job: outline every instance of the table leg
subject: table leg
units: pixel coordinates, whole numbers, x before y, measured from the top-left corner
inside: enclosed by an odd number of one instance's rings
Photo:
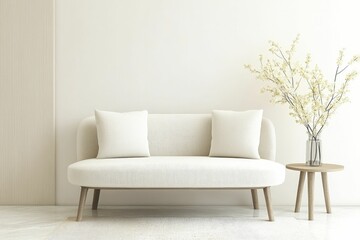
[[[313,220],[313,215],[314,197],[314,183],[315,173],[313,172],[308,172],[308,206],[308,218],[309,220]]]
[[[322,177],[322,182],[324,194],[325,201],[327,214],[328,213],[331,213],[330,199],[329,194],[328,185],[327,176],[327,172],[323,172],[321,173]]]
[[[298,187],[297,192],[296,203],[295,208],[295,212],[299,212],[300,210],[302,195],[304,183],[305,177],[306,172],[302,171],[300,171]]]

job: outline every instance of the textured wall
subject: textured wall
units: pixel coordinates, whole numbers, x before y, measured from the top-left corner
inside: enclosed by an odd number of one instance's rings
[[[0,190],[0,204],[55,204],[55,137],[54,94],[54,0],[0,0]]]
[[[345,47],[351,53],[360,53],[358,1],[321,0],[317,1],[305,0],[254,0],[250,1],[228,0],[62,0],[56,2],[56,85],[57,173],[57,204],[77,204],[79,189],[69,184],[66,177],[66,167],[76,160],[75,147],[76,128],[81,119],[92,114],[95,108],[118,111],[148,109],[150,113],[208,113],[213,109],[228,109],[239,110],[263,108],[265,116],[273,120],[277,131],[277,161],[281,163],[304,162],[306,134],[304,129],[290,118],[286,106],[273,105],[268,102],[270,96],[259,94],[262,83],[256,79],[243,68],[244,63],[257,64],[258,54],[266,52],[268,39],[277,40],[282,44],[289,44],[297,34],[301,33],[300,56],[310,50],[313,54],[313,60],[319,64],[328,78],[333,78],[338,49]],[[360,176],[357,172],[360,167],[359,139],[360,80],[355,80],[352,84],[350,96],[352,102],[341,107],[323,133],[324,161],[344,164],[346,169],[342,172],[328,174],[333,204],[360,204]],[[103,194],[100,203],[113,204],[249,204],[251,198],[249,192],[225,191],[173,191],[169,192],[133,191],[115,192],[110,191]],[[287,170],[287,177],[284,184],[273,189],[274,204],[294,204],[298,174]],[[316,204],[323,204],[320,177],[316,176]]]

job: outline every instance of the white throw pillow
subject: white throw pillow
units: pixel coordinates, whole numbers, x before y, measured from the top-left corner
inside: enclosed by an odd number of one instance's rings
[[[149,150],[147,122],[148,111],[141,111],[121,113],[102,111],[95,110],[95,114],[99,149],[97,158],[133,157],[141,157],[150,156]]]
[[[253,158],[258,159],[260,158],[258,150],[260,141],[260,136],[263,110],[253,110],[241,112],[229,111],[214,110],[212,114],[212,136],[211,147],[209,156],[228,157]]]

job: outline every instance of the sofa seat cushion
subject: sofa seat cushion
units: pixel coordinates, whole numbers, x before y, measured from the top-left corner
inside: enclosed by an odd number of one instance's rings
[[[71,164],[68,168],[68,178],[69,182],[75,185],[88,187],[111,188],[246,188],[272,186],[282,184],[285,178],[285,169],[283,165],[269,160],[257,159],[229,158],[225,158],[198,156],[181,157],[177,156],[155,156],[147,158],[123,158],[101,159],[92,159],[84,160]]]

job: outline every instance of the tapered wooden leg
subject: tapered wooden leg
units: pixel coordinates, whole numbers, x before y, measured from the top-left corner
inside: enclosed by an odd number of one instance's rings
[[[314,196],[314,183],[315,173],[313,172],[308,172],[308,206],[308,218],[309,220],[313,220]]]
[[[251,189],[252,199],[254,209],[259,209],[258,198],[257,189]]]
[[[265,198],[266,204],[269,220],[270,221],[274,221],[273,211],[272,209],[271,196],[270,187],[267,187],[263,188],[263,190]]]
[[[322,182],[324,194],[325,201],[327,214],[328,213],[331,213],[331,209],[329,193],[328,186],[327,176],[327,172],[323,172],[321,173],[322,177]]]
[[[81,187],[81,190],[79,203],[77,215],[76,221],[81,221],[82,217],[82,214],[86,200],[87,192],[88,192],[88,188],[86,187]]]
[[[295,212],[299,212],[300,211],[302,196],[303,189],[305,178],[306,172],[300,171],[298,187],[297,192],[296,203],[295,208]]]
[[[100,189],[94,189],[93,201],[92,206],[92,210],[97,210],[98,206],[99,199],[100,193]]]

